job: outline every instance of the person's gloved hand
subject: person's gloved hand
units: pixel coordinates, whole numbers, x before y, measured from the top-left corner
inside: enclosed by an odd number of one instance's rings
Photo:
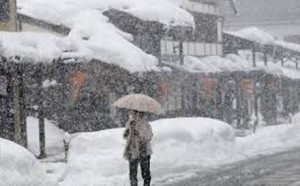
[[[139,136],[139,132],[137,130],[133,130],[133,135],[138,136]]]

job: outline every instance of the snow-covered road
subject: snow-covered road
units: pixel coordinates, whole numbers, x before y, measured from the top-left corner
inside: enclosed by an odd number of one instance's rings
[[[210,185],[219,186],[244,186],[265,185],[272,186],[276,185],[293,186],[300,185],[300,147],[292,150],[271,155],[264,156],[260,156],[243,161],[221,167],[214,169],[207,169],[199,170],[195,172],[194,176],[187,179],[176,182],[172,182],[171,184],[157,183],[157,185],[170,186],[212,186]]]

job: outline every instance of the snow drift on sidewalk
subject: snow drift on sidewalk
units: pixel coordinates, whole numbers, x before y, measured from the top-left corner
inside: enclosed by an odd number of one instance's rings
[[[154,153],[152,157],[152,168],[154,180],[158,178],[163,179],[164,176],[168,176],[177,172],[181,172],[185,167],[209,165],[214,165],[219,161],[231,155],[235,139],[233,128],[227,124],[217,120],[206,118],[178,118],[176,119],[169,119],[159,120],[152,123],[153,131],[155,136],[152,142]],[[128,166],[128,162],[122,158],[123,147],[125,142],[122,138],[123,129],[112,129],[91,133],[81,133],[74,135],[71,141],[66,176],[62,185],[70,185],[74,186],[91,185],[95,184],[100,185],[126,185],[129,183],[127,178]]]
[[[235,155],[232,160],[235,161],[241,160],[259,155],[264,155],[273,154],[279,152],[283,152],[295,148],[299,148],[300,146],[300,112],[295,114],[292,118],[292,124],[285,124],[268,126],[264,126],[258,129],[256,133],[245,137],[240,137],[236,138],[236,150]]]
[[[64,149],[63,140],[65,135],[64,131],[60,129],[50,121],[47,119],[45,119],[45,127],[46,153],[48,157],[49,158],[53,158],[64,159]],[[26,123],[27,123],[28,144],[28,148],[33,154],[37,156],[40,154],[39,143],[39,126],[38,119],[34,117],[27,117]]]
[[[293,119],[293,124],[287,124],[268,126],[263,127],[259,129],[256,133],[243,138],[237,138],[236,143],[237,141],[237,151],[235,156],[234,161],[241,159],[245,159],[249,157],[253,157],[259,155],[265,155],[272,154],[285,151],[290,150],[294,148],[300,147],[300,135],[299,115],[296,115]]]
[[[10,141],[0,138],[0,186],[56,186],[57,184],[49,179],[46,174],[46,172],[32,154],[22,147]]]
[[[255,134],[251,134],[245,137],[234,137],[234,131],[232,127],[225,123],[214,119],[204,118],[183,118],[165,119],[152,122],[154,137],[152,144],[154,153],[152,156],[151,166],[154,183],[158,184],[163,182],[171,184],[175,180],[182,179],[193,176],[195,171],[200,168],[204,167],[208,168],[215,167],[235,162],[260,155],[266,155],[289,150],[296,147],[300,147],[300,131],[299,116],[295,116],[292,124],[285,125],[267,126],[259,128]],[[90,133],[79,133],[72,136],[66,172],[60,177],[63,181],[61,186],[104,185],[123,186],[128,185],[128,162],[122,158],[122,153],[125,142],[122,138],[123,128],[118,129],[113,129]]]

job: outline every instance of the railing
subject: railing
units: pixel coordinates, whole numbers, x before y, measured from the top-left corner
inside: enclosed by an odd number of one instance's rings
[[[191,2],[187,3],[186,7],[183,7],[186,9],[190,11],[202,13],[217,15],[221,15],[221,13],[220,8],[215,5],[206,4],[202,3],[194,2],[189,1]]]
[[[223,53],[222,44],[218,43],[206,43],[194,42],[190,42],[184,41],[182,44],[183,55],[199,56],[199,57],[203,56],[212,55],[222,55]],[[162,56],[169,55],[179,55],[179,41],[167,40],[161,40],[161,54]]]

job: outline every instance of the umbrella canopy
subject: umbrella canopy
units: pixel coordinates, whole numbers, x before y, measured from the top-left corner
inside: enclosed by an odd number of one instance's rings
[[[141,94],[130,94],[132,95],[127,95],[120,98],[112,105],[121,108],[123,108],[135,110],[142,112],[148,112],[153,113],[158,115],[165,114],[165,110],[162,107],[159,102],[148,96]]]

